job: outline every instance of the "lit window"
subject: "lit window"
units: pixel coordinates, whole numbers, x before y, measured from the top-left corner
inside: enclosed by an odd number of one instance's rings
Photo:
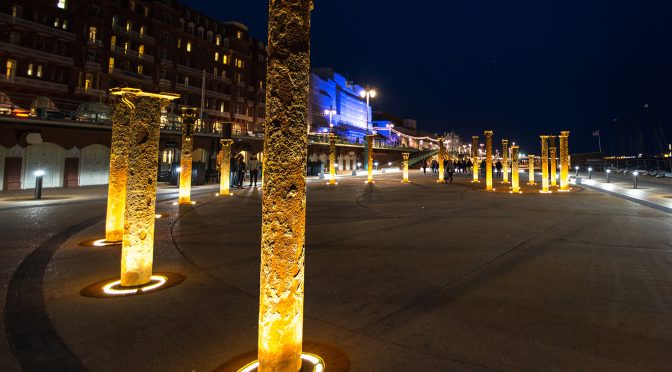
[[[138,51],[138,53],[141,59],[144,54],[144,52],[145,48],[144,45],[140,45]]]
[[[111,35],[110,44],[111,48],[110,46],[111,51],[114,51],[116,44],[116,37],[114,34],[112,37]]]
[[[108,67],[108,73],[113,73],[115,64],[115,59],[112,57],[109,58]]]
[[[129,48],[129,42],[125,42],[124,45],[124,53],[128,53],[127,52]]]
[[[137,70],[138,75],[142,75],[143,73],[143,65],[138,65]]]
[[[242,33],[241,31],[237,31],[236,35],[238,39],[241,39],[242,37]]]
[[[223,55],[222,59],[222,63],[224,64],[228,64],[228,55]]]
[[[67,0],[58,0],[57,5],[58,8],[63,9],[67,9]]]
[[[185,86],[189,86],[189,77],[187,76],[185,76],[184,80],[184,84]]]
[[[12,79],[15,75],[17,66],[17,62],[14,60],[7,60],[6,65],[6,75],[7,79]]]
[[[219,60],[219,53],[217,52],[215,52],[214,56],[214,60],[217,61]]]
[[[87,92],[91,89],[92,85],[93,78],[92,74],[88,73],[87,73],[85,78],[84,87],[85,92]]]
[[[218,45],[218,47],[221,43],[221,37],[222,36],[218,35],[216,37],[216,45]]]
[[[149,15],[149,8],[145,6],[143,9],[143,13],[145,17],[148,17]]]
[[[20,18],[22,15],[22,7],[17,5],[13,5],[12,8],[12,17],[15,18]]]
[[[143,27],[145,26],[141,26],[139,31],[141,35],[144,35],[145,28]]]
[[[181,49],[181,38],[178,38],[177,43],[178,50],[180,47]]]
[[[96,41],[97,29],[96,27],[92,26],[89,27],[89,32],[88,37],[90,42],[94,42]]]
[[[117,15],[113,15],[112,20],[112,26],[113,28],[117,27],[118,23],[118,17]]]
[[[54,20],[54,27],[58,28],[59,26],[60,28],[60,21],[58,17],[57,16]]]
[[[187,42],[186,48],[187,52],[191,52],[191,42]]]
[[[129,32],[132,30],[132,23],[131,21],[127,21],[126,24],[126,31]]]
[[[68,23],[67,19],[64,19],[62,25],[62,29],[67,30],[68,28]]]
[[[28,66],[27,73],[28,76],[32,76],[33,74],[33,65],[31,62]]]

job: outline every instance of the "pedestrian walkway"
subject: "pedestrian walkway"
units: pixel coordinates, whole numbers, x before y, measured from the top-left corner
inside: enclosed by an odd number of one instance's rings
[[[642,181],[638,182],[638,187],[634,189],[634,178],[628,177],[611,176],[610,182],[607,182],[606,176],[601,173],[594,173],[591,180],[585,177],[581,178],[581,185],[596,190],[616,196],[668,213],[672,214],[672,186]],[[576,184],[576,179],[572,178],[572,184]]]

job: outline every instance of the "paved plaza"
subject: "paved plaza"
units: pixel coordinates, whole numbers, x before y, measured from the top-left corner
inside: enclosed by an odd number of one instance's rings
[[[365,185],[363,177],[342,177],[335,187],[313,178],[308,183],[304,349],[324,356],[328,371],[569,370],[612,371],[669,370],[672,360],[672,218],[662,203],[672,200],[664,187],[646,186],[638,195],[655,194],[661,208],[618,196],[628,185],[615,179],[608,193],[598,190],[602,181],[573,186],[572,193],[542,194],[523,185],[524,195],[509,195],[507,187],[496,182],[496,192],[485,192],[460,175],[452,185],[437,183],[433,176],[411,171],[411,184],[401,184],[401,173],[378,175],[374,185]],[[43,202],[31,201],[29,192],[0,193],[0,333],[0,371],[56,369],[102,371],[197,371],[230,370],[256,358],[259,291],[261,189],[234,190],[234,197],[216,197],[213,185],[193,189],[194,206],[175,207],[176,188],[160,188],[156,212],[166,215],[157,221],[154,271],[180,274],[187,278],[177,286],[141,296],[102,299],[81,296],[80,291],[92,283],[119,277],[120,247],[89,247],[79,243],[104,236],[105,187],[82,188],[72,191],[45,189]]]

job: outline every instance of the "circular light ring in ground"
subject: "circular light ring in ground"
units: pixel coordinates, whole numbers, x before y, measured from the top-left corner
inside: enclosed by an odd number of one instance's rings
[[[111,242],[107,241],[104,239],[91,239],[79,243],[79,246],[86,247],[100,247],[115,246],[119,246],[123,243],[121,241],[115,242]]]
[[[163,290],[179,284],[186,279],[183,275],[175,273],[157,273],[151,277],[151,281],[145,285],[132,287],[121,287],[119,279],[110,279],[95,283],[88,286],[80,291],[81,295],[86,297],[105,298],[111,298],[133,296],[148,294]]]
[[[314,354],[308,353],[303,353],[301,357],[304,363],[308,363],[313,366],[313,372],[323,372],[325,369],[325,363],[322,358]],[[240,372],[248,372],[257,371],[259,366],[259,361],[255,361],[248,364],[242,368],[237,371]]]

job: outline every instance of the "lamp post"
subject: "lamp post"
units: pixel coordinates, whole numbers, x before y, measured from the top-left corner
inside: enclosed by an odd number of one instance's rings
[[[360,97],[366,99],[366,135],[370,134],[372,130],[369,112],[370,103],[370,99],[375,98],[377,94],[375,90],[366,88],[360,92]],[[364,155],[368,160],[369,156],[369,152],[372,152],[372,148],[370,148],[370,145],[367,140],[365,143],[365,153]],[[369,165],[367,163],[367,170]]]
[[[634,171],[633,174],[634,188],[637,189],[638,187],[638,179],[639,173],[638,171]]]
[[[587,174],[589,174],[588,179],[592,179],[592,174],[593,168],[591,167],[589,167],[588,170],[589,173]]]
[[[38,170],[33,173],[35,177],[35,182],[34,199],[36,200],[40,200],[42,196],[43,178],[43,177],[45,173],[43,170]]]
[[[606,171],[607,183],[610,183],[610,179],[611,169],[607,169]]]
[[[579,176],[579,172],[580,168],[577,164],[577,166],[575,166],[575,177],[578,178]]]
[[[493,131],[484,131],[484,134],[486,137],[486,190],[490,191],[493,190],[493,184],[492,163],[493,158],[492,149],[492,141]]]
[[[373,178],[373,150],[372,152],[373,145],[373,141],[374,135],[372,134],[367,134],[366,137],[367,148],[369,149],[368,153],[367,164],[367,179],[366,183],[370,184],[374,183]]]

